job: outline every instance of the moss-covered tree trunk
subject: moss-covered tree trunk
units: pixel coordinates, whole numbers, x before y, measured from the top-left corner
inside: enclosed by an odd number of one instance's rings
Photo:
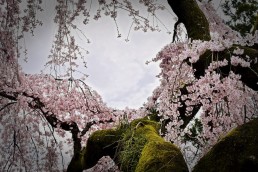
[[[258,119],[255,119],[235,129],[230,132],[223,138],[203,157],[201,159],[198,163],[194,168],[193,172],[207,172],[207,170],[210,172],[258,172],[258,134],[257,136],[258,130]]]
[[[139,119],[131,122],[130,124],[119,127],[116,129],[102,130],[94,132],[88,139],[86,148],[83,149],[80,154],[77,154],[76,158],[74,157],[70,163],[67,171],[76,172],[80,172],[84,169],[92,168],[98,161],[101,157],[106,156],[110,156],[116,163],[123,172],[142,172],[146,171],[153,172],[159,171],[166,172],[187,172],[188,170],[187,166],[181,153],[179,148],[171,143],[169,142],[165,142],[163,138],[159,136],[159,123],[148,119]]]
[[[168,3],[171,7],[174,13],[177,15],[178,19],[178,23],[183,23],[187,31],[188,38],[190,38],[193,40],[201,40],[208,41],[211,39],[210,34],[209,28],[209,24],[204,14],[200,9],[197,4],[195,0],[168,0]]]
[[[208,41],[211,39],[210,35],[209,24],[204,14],[200,9],[197,4],[195,0],[168,0],[168,2],[174,12],[178,18],[178,23],[183,23],[187,31],[188,37],[193,40],[199,40]],[[246,85],[255,90],[258,90],[258,63],[252,65],[250,68],[246,67],[246,68],[239,66],[232,70],[234,71],[242,76],[242,80]],[[200,58],[196,63],[192,64],[195,70],[195,77],[199,78],[204,75],[205,70],[211,62],[211,52],[207,51]],[[239,45],[235,45],[235,49],[238,46],[242,49],[244,49],[244,53],[243,57],[245,58],[245,55],[247,55],[252,59],[258,57],[258,53],[257,44],[252,47],[244,47]],[[220,53],[225,53],[224,58],[229,58],[229,54],[233,54],[233,48]],[[257,20],[254,26],[254,31],[258,29],[257,24],[258,26],[258,15]],[[229,70],[228,71],[229,66],[221,73],[228,74]],[[219,56],[222,57],[224,56]]]

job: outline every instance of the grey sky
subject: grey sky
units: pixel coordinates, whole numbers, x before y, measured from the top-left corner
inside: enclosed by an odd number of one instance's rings
[[[83,40],[78,39],[80,45],[91,53],[86,55],[87,69],[83,68],[78,69],[84,73],[88,74],[87,83],[102,96],[107,105],[116,108],[122,109],[127,106],[131,108],[137,108],[141,106],[152,93],[154,89],[159,83],[158,78],[155,77],[159,72],[158,64],[152,63],[146,66],[145,62],[154,58],[159,51],[167,44],[171,42],[173,36],[167,34],[165,29],[160,23],[161,32],[152,32],[144,33],[141,31],[136,32],[132,31],[129,37],[130,42],[125,42],[131,22],[126,13],[120,13],[121,15],[118,14],[117,20],[122,37],[117,39],[117,34],[115,24],[111,18],[101,17],[98,22],[92,20],[90,24],[86,26],[82,25],[77,25],[86,35],[90,39],[91,43],[87,44],[85,39]],[[40,15],[44,22],[44,25],[36,30],[35,37],[26,37],[26,46],[28,49],[29,62],[27,63],[21,62],[24,71],[30,73],[38,73],[44,68],[44,64],[47,60],[53,39],[53,37],[57,29],[53,23],[51,18],[55,17],[53,12],[47,13]],[[173,17],[165,10],[158,14],[159,19],[172,31],[174,21]],[[50,9],[50,7],[46,2],[45,6]],[[75,33],[75,35],[82,37],[82,35]]]

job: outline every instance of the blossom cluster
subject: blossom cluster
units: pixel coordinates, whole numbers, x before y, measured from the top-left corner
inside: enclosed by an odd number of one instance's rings
[[[234,127],[241,125],[250,120],[257,117],[257,110],[258,96],[257,92],[246,86],[241,80],[241,75],[237,74],[232,71],[224,73],[220,70],[224,67],[228,67],[229,71],[231,67],[239,65],[244,68],[250,68],[251,64],[256,64],[256,58],[251,60],[243,56],[244,50],[238,47],[234,49],[234,40],[224,39],[217,33],[214,33],[211,41],[207,41],[191,40],[174,44],[170,44],[161,50],[153,62],[160,61],[161,74],[159,75],[161,82],[160,86],[156,89],[146,105],[146,110],[151,109],[156,109],[159,113],[162,123],[164,120],[166,127],[165,138],[181,147],[183,153],[185,148],[186,142],[184,138],[193,134],[189,129],[191,124],[186,118],[194,119],[191,116],[195,108],[200,108],[199,112],[193,115],[202,122],[202,130],[195,139],[197,139],[198,144],[194,149],[198,148],[199,153],[198,158],[210,149],[218,140],[222,136]],[[196,76],[194,64],[201,60],[206,57],[209,64],[205,67],[204,75]],[[233,48],[234,50],[227,60],[218,52],[227,51]],[[257,42],[253,34],[253,44]],[[235,41],[239,40],[238,36]],[[192,156],[197,153],[193,153]]]
[[[63,149],[68,145],[72,146],[74,142],[65,130],[73,131],[73,128],[67,129],[62,128],[62,123],[65,122],[68,124],[76,123],[80,132],[76,135],[81,141],[82,146],[86,146],[87,139],[93,131],[110,128],[118,125],[123,122],[129,122],[139,117],[136,110],[132,109],[118,110],[110,108],[103,102],[99,94],[93,90],[81,80],[71,79],[57,79],[50,75],[42,74],[26,74],[18,70],[19,82],[13,85],[10,85],[15,81],[4,78],[0,79],[1,87],[0,94],[4,97],[0,101],[5,107],[1,109],[0,114],[1,118],[0,123],[4,127],[0,134],[3,142],[6,143],[14,144],[14,147],[8,147],[8,144],[2,144],[0,153],[2,158],[1,165],[4,169],[9,165],[13,170],[16,165],[17,170],[31,167],[40,170],[47,171],[61,168],[59,164],[65,164],[59,161],[67,154],[73,155],[73,152]],[[8,160],[8,154],[12,154],[15,158]],[[18,149],[23,149],[23,151],[15,151]],[[59,119],[52,123],[51,120]],[[35,159],[37,162],[37,166],[35,166]],[[17,137],[17,141],[12,139]],[[21,162],[21,166],[16,164]],[[90,123],[94,124],[88,127]],[[48,118],[50,116],[50,122]]]

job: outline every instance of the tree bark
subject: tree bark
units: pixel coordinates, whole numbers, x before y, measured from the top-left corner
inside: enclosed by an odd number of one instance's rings
[[[174,13],[177,15],[179,23],[183,23],[187,31],[188,37],[189,38],[193,40],[199,40],[208,41],[211,39],[210,34],[209,28],[209,24],[204,14],[200,9],[197,4],[195,0],[168,0],[168,3],[171,7]]]
[[[231,66],[230,63],[230,58],[233,54],[233,50],[237,47],[244,49],[244,53],[241,57],[245,59],[247,54],[253,61],[258,55],[258,50],[254,47],[258,46],[256,45],[252,47],[245,47],[236,45],[231,48],[221,52],[215,52],[207,51],[202,55],[201,55],[199,60],[195,63],[191,64],[188,62],[195,70],[195,77],[198,78],[204,76],[206,70],[209,65],[212,61],[212,53],[218,54],[219,60],[223,60],[225,57],[229,61],[229,65],[219,69],[224,77],[228,76],[229,72],[233,71],[241,76],[241,79],[243,83],[252,89],[258,91],[258,63],[251,63],[251,67]],[[183,23],[187,31],[188,38],[192,40],[199,40],[208,41],[211,39],[210,35],[209,24],[204,14],[199,7],[195,0],[168,0],[168,3],[178,18],[178,20],[175,25],[175,28],[179,23]],[[184,102],[182,100],[181,104],[183,105],[179,109],[180,116],[184,123],[180,128],[185,128],[188,124],[193,118],[198,111],[201,105],[199,104],[193,107],[194,109],[191,115],[186,116],[186,107]],[[181,91],[182,95],[187,95],[188,93],[186,88],[182,88]],[[254,25],[256,26],[258,22]],[[257,29],[257,27],[254,28]]]
[[[178,22],[183,23],[187,31],[188,37],[193,40],[199,40],[208,41],[211,39],[210,35],[209,24],[204,14],[200,9],[196,1],[194,0],[168,0],[168,2],[174,12],[178,18]],[[254,63],[249,67],[251,68],[238,66],[233,67],[233,71],[237,74],[241,75],[243,83],[254,90],[258,90],[258,63],[254,64]],[[195,70],[195,77],[199,78],[204,75],[205,71],[209,65],[212,61],[211,56],[211,52],[207,50],[200,58],[196,63],[192,64]],[[247,55],[252,59],[258,57],[258,51],[256,47],[257,43],[254,47],[246,47],[235,45],[230,49],[222,52],[218,52],[222,61],[222,57],[230,60],[230,56],[233,52],[234,48],[238,47],[244,49],[244,53],[243,58]],[[230,66],[223,68],[224,76],[228,74]],[[258,23],[258,15],[256,20],[255,27],[253,32],[258,29],[257,27]]]

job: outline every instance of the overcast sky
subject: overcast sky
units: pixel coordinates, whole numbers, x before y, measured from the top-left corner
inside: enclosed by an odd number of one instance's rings
[[[144,33],[141,31],[136,32],[132,31],[129,37],[129,42],[125,42],[131,22],[125,13],[121,13],[117,18],[119,27],[122,37],[118,39],[115,24],[112,19],[104,17],[97,21],[92,21],[88,26],[80,25],[78,26],[87,36],[90,39],[91,43],[87,44],[85,39],[78,40],[81,46],[90,52],[87,56],[85,53],[87,64],[87,69],[81,68],[80,71],[89,75],[87,79],[87,83],[102,96],[107,105],[115,108],[122,109],[126,107],[133,108],[137,108],[141,106],[152,93],[155,87],[160,84],[156,76],[160,71],[157,63],[152,63],[146,66],[145,62],[154,58],[159,51],[172,40],[172,35],[169,35],[164,27],[160,24],[161,32],[150,32]],[[25,42],[28,49],[29,62],[25,63],[21,61],[22,66],[25,72],[30,73],[38,73],[42,70],[49,54],[54,35],[57,29],[55,25],[51,24],[54,16],[54,12],[45,12],[40,17],[44,22],[43,26],[36,30],[34,37],[27,37]],[[160,20],[164,22],[166,26],[172,31],[174,22],[174,17],[165,10],[158,14]],[[43,2],[46,8],[51,8],[51,6],[45,2]],[[78,32],[78,36],[83,37]],[[168,9],[171,11],[167,4]]]

